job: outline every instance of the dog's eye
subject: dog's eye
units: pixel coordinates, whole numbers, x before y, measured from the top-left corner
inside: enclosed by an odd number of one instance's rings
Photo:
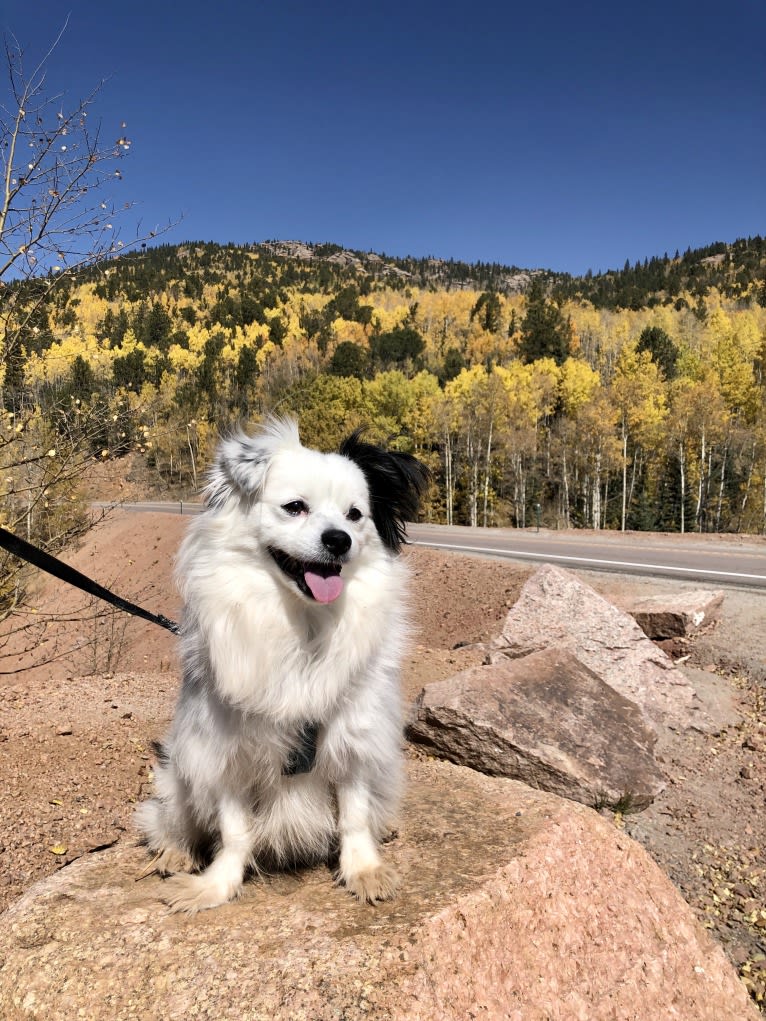
[[[292,516],[297,516],[308,512],[309,509],[307,504],[302,500],[296,500],[282,505],[282,509]]]
[[[357,507],[352,507],[348,512],[346,516],[349,521],[355,522],[359,521],[363,515],[361,511]]]

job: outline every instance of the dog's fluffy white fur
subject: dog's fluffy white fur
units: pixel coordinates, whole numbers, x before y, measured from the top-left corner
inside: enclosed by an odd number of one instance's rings
[[[349,437],[338,453],[323,454],[303,447],[293,420],[271,420],[252,437],[239,433],[221,442],[206,492],[206,509],[191,525],[178,555],[177,575],[184,606],[181,640],[183,684],[171,730],[157,750],[155,797],[138,808],[138,825],[155,857],[148,870],[168,876],[163,898],[173,911],[193,912],[225,903],[239,894],[247,871],[288,867],[337,857],[339,880],[362,901],[374,902],[394,895],[396,874],[381,858],[380,842],[394,822],[401,785],[401,727],[398,671],[407,629],[405,601],[406,572],[397,554],[404,537],[404,519],[415,511],[429,474],[419,461]],[[313,728],[317,738],[302,771],[294,765],[305,751],[306,728]]]

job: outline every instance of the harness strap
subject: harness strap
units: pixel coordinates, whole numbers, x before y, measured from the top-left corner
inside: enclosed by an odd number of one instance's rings
[[[158,625],[177,635],[180,631],[178,624],[162,615],[152,613],[122,598],[94,581],[64,562],[0,527],[0,547],[19,558],[73,586],[78,588],[124,611]]]
[[[291,776],[310,772],[313,767],[317,752],[317,743],[319,731],[318,725],[314,723],[305,723],[302,728],[298,738],[298,745],[292,752],[282,771],[282,775]]]

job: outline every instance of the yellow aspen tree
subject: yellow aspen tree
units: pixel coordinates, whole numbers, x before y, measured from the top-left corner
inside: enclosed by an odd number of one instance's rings
[[[734,418],[741,414],[747,416],[753,414],[758,401],[757,388],[753,367],[753,363],[757,353],[757,334],[749,322],[747,328],[736,329],[734,317],[728,315],[722,308],[718,307],[711,313],[706,324],[707,348],[709,363],[716,371],[721,394]]]
[[[606,345],[606,335],[603,316],[590,302],[567,302],[563,308],[564,313],[570,318],[579,341],[579,353],[592,368],[597,368]]]
[[[547,434],[546,421],[552,416],[557,404],[561,370],[551,358],[524,364],[517,360],[495,368],[494,373],[501,381],[506,393],[504,455],[509,468],[513,519],[518,527],[525,527],[529,474],[538,456],[541,440]]]
[[[449,450],[450,474],[448,503],[453,498],[455,482],[462,482],[466,496],[466,511],[467,523],[473,526],[489,523],[490,515],[491,480],[494,466],[493,456],[497,430],[501,428],[507,413],[507,396],[500,377],[496,371],[487,372],[484,366],[479,365],[463,370],[445,386],[443,421],[446,427],[445,444]],[[455,466],[454,452],[462,453],[462,460]]]
[[[686,516],[686,499],[691,493],[692,485],[696,490],[694,524],[699,530],[703,530],[703,508],[706,500],[710,471],[710,448],[721,438],[728,424],[729,415],[714,372],[710,371],[701,379],[696,380],[681,378],[674,380],[670,387],[669,438],[678,459],[681,496],[680,519],[680,532],[688,530]]]
[[[312,379],[302,379],[281,396],[279,409],[280,413],[292,412],[299,418],[301,437],[304,444],[324,450],[336,450],[342,439],[356,428],[368,425],[371,420],[370,407],[361,381],[353,377],[320,375]]]
[[[485,384],[486,371],[483,366],[474,366],[469,369],[464,369],[445,386],[444,393],[447,413],[444,418],[447,429],[445,443],[449,450],[451,467],[450,504],[454,498],[455,482],[460,478],[464,483],[467,501],[467,523],[473,526],[478,525],[478,501],[480,445],[479,407],[481,390]],[[455,454],[459,454],[462,446],[462,460],[455,464]],[[452,516],[451,511],[447,516],[450,524]]]
[[[667,413],[666,394],[666,385],[657,366],[648,351],[637,352],[634,346],[626,345],[618,358],[610,388],[611,397],[618,412],[618,423],[621,447],[622,484],[621,501],[621,530],[625,531],[628,508],[630,504],[640,463],[640,458],[658,445]],[[628,486],[629,442],[633,442],[632,470],[631,479]]]
[[[604,390],[599,388],[590,401],[581,405],[574,419],[575,448],[571,454],[577,467],[580,480],[579,490],[582,502],[582,520],[596,531],[604,526],[608,499],[608,484],[611,471],[619,464],[620,446],[616,434],[618,412]]]
[[[377,373],[373,379],[364,384],[364,389],[372,415],[376,437],[381,440],[400,435],[405,421],[409,416],[415,401],[415,391],[405,374],[400,370],[391,370]]]
[[[574,416],[581,405],[591,400],[594,394],[601,384],[601,378],[599,372],[591,368],[589,364],[581,359],[569,357],[561,366],[559,376],[559,391],[561,403],[564,413],[570,416]]]

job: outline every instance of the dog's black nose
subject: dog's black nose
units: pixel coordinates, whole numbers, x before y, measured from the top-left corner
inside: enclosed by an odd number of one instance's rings
[[[321,537],[323,545],[333,556],[340,557],[348,551],[352,543],[352,539],[348,533],[340,529],[328,529],[322,533]]]

